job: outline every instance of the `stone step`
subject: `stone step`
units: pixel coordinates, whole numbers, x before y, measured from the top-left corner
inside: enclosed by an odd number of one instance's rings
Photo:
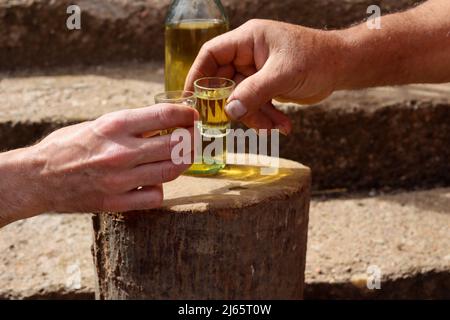
[[[321,189],[345,188],[352,190],[375,188],[409,188],[416,186],[428,187],[438,184],[450,185],[450,83],[441,85],[413,85],[401,87],[388,87],[357,91],[338,92],[318,106],[308,106],[302,107],[287,105],[281,106],[290,116],[293,121],[295,129],[293,134],[280,140],[280,153],[282,157],[287,157],[305,164],[312,169],[314,187]]]
[[[305,296],[309,299],[344,299],[348,298],[403,299],[421,298],[434,299],[450,299],[450,210],[450,189],[441,188],[424,191],[402,192],[393,194],[357,195],[348,194],[338,199],[315,197],[311,204],[308,246],[306,268],[306,283]],[[71,214],[67,215],[43,215],[9,225],[0,230],[0,299],[54,299],[94,298],[94,272],[91,254],[92,235],[90,215]],[[368,267],[377,268],[381,273],[381,289],[367,290]]]
[[[339,92],[317,106],[295,106],[287,104],[279,106],[293,118],[295,130],[291,136],[281,138],[280,153],[282,157],[298,161],[312,168],[314,188],[322,190],[331,189],[356,190],[376,188],[399,188],[431,187],[450,184],[450,84],[436,85],[417,85],[401,87],[379,88],[350,92]],[[119,109],[140,107],[152,104],[154,94],[163,90],[163,70],[160,63],[132,64],[104,67],[68,68],[42,72],[38,71],[28,72],[24,71],[0,73],[0,150],[15,148],[29,144],[55,128],[81,121],[94,119],[104,113]]]
[[[150,61],[163,59],[164,21],[170,0],[76,0],[0,0],[0,69],[5,69],[77,64],[92,64],[135,60]],[[229,13],[232,27],[238,26],[252,18],[275,19],[309,26],[335,28],[346,26],[365,19],[368,6],[375,4],[380,5],[383,14],[413,6],[418,0],[345,0],[285,0],[281,1],[265,0],[224,0],[223,3]],[[69,16],[66,12],[68,5],[77,4],[81,10],[81,30],[69,30],[66,26],[66,21]]]
[[[309,298],[325,298],[430,299],[450,298],[450,188],[424,191],[402,192],[391,194],[376,194],[353,196],[337,199],[312,200],[310,211],[310,220],[306,275],[307,283],[305,295]],[[368,270],[370,266],[378,268],[381,272],[381,290],[367,290]]]

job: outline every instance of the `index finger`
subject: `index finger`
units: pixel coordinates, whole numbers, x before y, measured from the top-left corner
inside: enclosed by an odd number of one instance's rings
[[[232,63],[237,55],[238,45],[236,35],[236,30],[234,30],[214,38],[203,45],[188,74],[185,84],[185,90],[191,91],[194,89],[193,85],[194,81],[200,78],[207,77],[216,76],[221,67]]]

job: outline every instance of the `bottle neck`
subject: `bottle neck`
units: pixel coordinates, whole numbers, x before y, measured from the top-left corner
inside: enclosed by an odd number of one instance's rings
[[[166,24],[177,23],[182,21],[191,20],[216,20],[223,21],[228,23],[228,19],[226,15],[223,7],[220,0],[174,0],[170,6],[168,16],[167,14]]]

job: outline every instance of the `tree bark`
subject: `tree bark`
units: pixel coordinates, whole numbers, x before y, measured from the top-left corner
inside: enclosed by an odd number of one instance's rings
[[[269,176],[261,175],[258,167],[231,167],[216,177],[199,177],[183,176],[165,186],[165,202],[161,209],[143,212],[117,213],[104,213],[93,216],[95,236],[93,251],[98,280],[96,295],[98,299],[302,299],[303,293],[310,191],[310,169],[295,162],[281,159],[278,174]]]

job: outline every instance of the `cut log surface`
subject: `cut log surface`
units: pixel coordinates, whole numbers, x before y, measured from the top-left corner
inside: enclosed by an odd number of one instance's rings
[[[94,216],[94,244],[93,251],[97,274],[97,298],[102,299],[302,299],[303,293],[311,177],[309,168],[292,161],[280,159],[279,169],[272,175],[261,174],[261,166],[230,166],[214,177],[182,176],[164,186],[165,200],[163,207],[156,210],[126,213],[103,213]]]

